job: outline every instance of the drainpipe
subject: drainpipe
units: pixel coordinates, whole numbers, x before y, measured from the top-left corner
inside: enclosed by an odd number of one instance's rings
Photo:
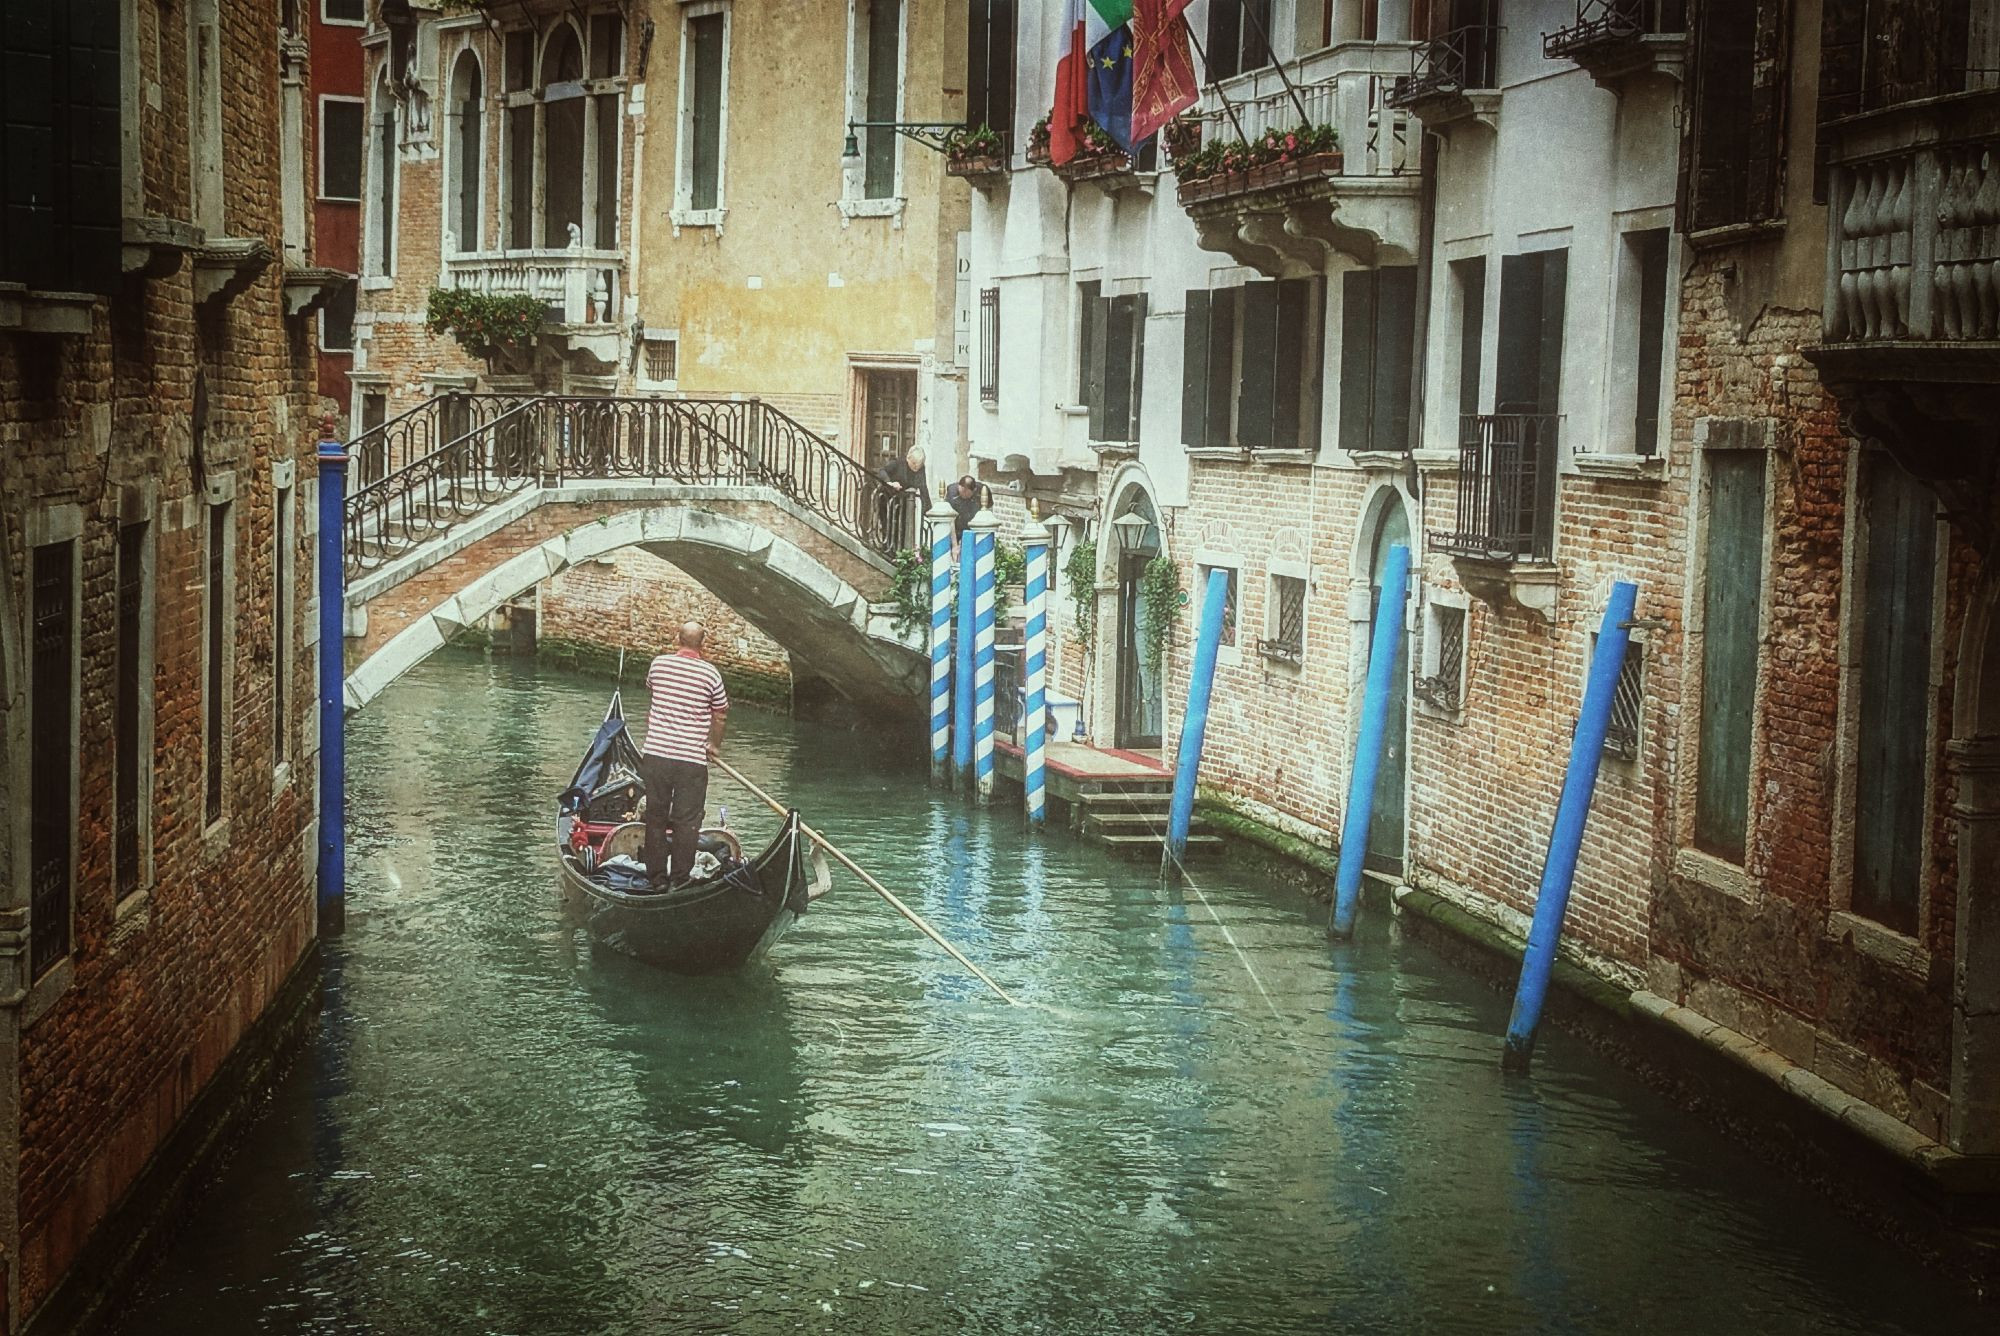
[[[984,506],[970,523],[967,536],[974,553],[973,603],[974,607],[974,778],[978,801],[983,805],[991,802],[994,788],[995,640],[995,564],[998,518]]]
[[[1614,584],[1597,639],[1545,864],[1502,1055],[1503,1070],[1525,1073],[1530,1065],[1536,1032],[1561,932],[1609,724],[1617,684],[1625,660],[1636,599],[1636,585],[1621,580]]]
[[[1395,685],[1393,680],[1403,629],[1411,553],[1404,543],[1390,547],[1374,624],[1359,736],[1355,755],[1337,869],[1335,905],[1329,929],[1329,935],[1344,939],[1352,936],[1382,754],[1386,745],[1388,702]]]
[[[1163,872],[1180,872],[1184,867],[1201,755],[1228,594],[1229,571],[1217,567],[1211,570],[1202,605],[1202,615],[1191,672],[1188,698],[1176,760],[1176,770]]]
[[[926,516],[930,539],[930,619],[928,644],[930,657],[930,771],[933,784],[944,784],[949,778],[951,729],[950,670],[952,605],[951,570],[951,550],[954,514],[948,505],[939,497]]]
[[[1050,533],[1047,527],[1032,514],[1020,534],[1025,556],[1025,632],[1023,652],[1023,684],[1025,689],[1024,800],[1028,828],[1038,831],[1046,822],[1045,776],[1047,740],[1046,713],[1046,679],[1048,636],[1047,611],[1051,561]]]
[[[350,457],[333,435],[331,416],[323,419],[318,454],[319,535],[318,552],[320,735],[317,892],[318,930],[322,936],[337,934],[344,929],[345,808],[344,725],[344,512],[346,472]]]

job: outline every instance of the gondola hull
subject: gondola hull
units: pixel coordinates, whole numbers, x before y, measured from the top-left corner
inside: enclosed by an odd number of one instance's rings
[[[564,889],[583,904],[587,932],[600,945],[676,973],[701,974],[732,970],[764,955],[804,910],[820,886],[796,813],[792,815],[771,845],[759,856],[715,877],[671,891],[632,893],[614,889],[588,876],[563,839],[557,845]]]

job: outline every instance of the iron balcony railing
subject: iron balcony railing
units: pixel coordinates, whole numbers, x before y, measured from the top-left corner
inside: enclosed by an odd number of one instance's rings
[[[1544,57],[1565,60],[1589,50],[1646,36],[1684,33],[1686,28],[1686,0],[1577,0],[1577,16],[1574,24],[1543,35]]]
[[[1493,24],[1474,24],[1457,28],[1434,37],[1414,48],[1410,73],[1397,79],[1386,97],[1389,106],[1406,107],[1427,98],[1495,87],[1495,64],[1501,28]]]
[[[2000,301],[1995,301],[1995,275],[2000,272],[2000,94],[1986,91],[1932,99],[1834,123],[1824,134],[1831,148],[1827,282],[1824,301],[1826,345],[1913,342],[1938,346],[2000,340]]]
[[[1431,534],[1431,548],[1451,555],[1485,560],[1547,562],[1552,558],[1559,414],[1513,413],[1463,415],[1455,529]]]
[[[346,569],[351,577],[373,570],[521,490],[582,480],[647,479],[697,484],[770,487],[880,553],[915,545],[925,499],[915,491],[889,489],[849,456],[774,407],[755,399],[626,398],[546,395],[509,399],[501,396],[443,395],[385,425],[389,441],[444,438],[448,424],[470,424],[435,447],[354,490],[345,508]]]

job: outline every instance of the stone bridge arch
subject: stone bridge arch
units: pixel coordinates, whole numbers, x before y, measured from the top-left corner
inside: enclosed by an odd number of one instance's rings
[[[889,610],[876,604],[887,595],[893,570],[888,560],[771,486],[641,483],[576,483],[527,490],[350,583],[345,602],[347,629],[346,710],[356,710],[459,632],[573,564],[636,546],[673,563],[791,654],[802,707],[917,719],[927,687],[928,664],[917,631],[899,635]]]

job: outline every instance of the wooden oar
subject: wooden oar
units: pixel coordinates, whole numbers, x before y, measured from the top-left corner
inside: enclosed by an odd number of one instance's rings
[[[934,941],[1003,1000],[1013,1006],[1022,1005],[1002,988],[892,892],[818,832],[800,821],[800,830],[861,880],[920,930]],[[789,815],[788,809],[733,767],[719,758],[712,758],[715,765],[782,817]]]

